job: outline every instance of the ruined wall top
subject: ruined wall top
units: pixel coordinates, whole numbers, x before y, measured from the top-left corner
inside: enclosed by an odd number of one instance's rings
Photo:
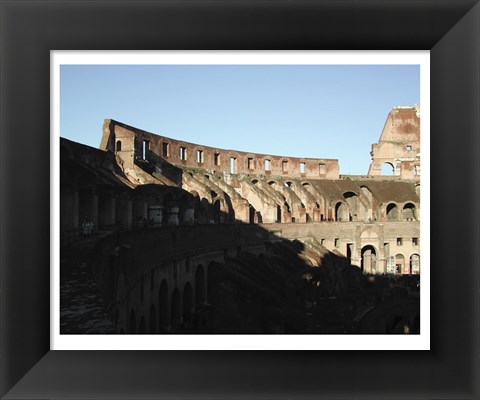
[[[107,118],[104,123],[100,149],[112,151],[121,157],[126,168],[132,168],[137,159],[145,159],[151,162],[164,161],[180,167],[205,169],[237,174],[257,174],[283,176],[316,179],[339,179],[338,159],[312,158],[302,158],[252,153],[216,148],[174,139],[154,134]]]
[[[382,175],[382,166],[388,164],[392,167],[394,176],[400,177],[401,179],[416,180],[420,180],[420,105],[412,106],[399,106],[393,107],[388,116],[378,142],[373,144],[371,153],[372,161],[369,170],[368,175],[377,176]]]

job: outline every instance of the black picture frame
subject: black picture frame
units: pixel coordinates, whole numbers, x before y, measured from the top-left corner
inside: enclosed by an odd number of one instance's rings
[[[1,395],[3,399],[124,398],[290,398],[398,398],[479,399],[479,368],[479,161],[479,36],[480,7],[477,1],[300,1],[218,2],[200,1],[15,1],[1,0],[1,157],[0,202],[1,312]],[[50,351],[50,295],[50,50],[83,50],[215,49],[292,50],[320,49],[367,50],[431,50],[431,351],[127,351]]]

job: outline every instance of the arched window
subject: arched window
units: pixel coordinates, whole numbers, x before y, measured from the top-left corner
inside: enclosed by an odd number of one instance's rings
[[[420,274],[420,256],[417,254],[412,254],[410,258],[410,273],[412,274],[416,274],[416,275]]]
[[[122,144],[120,140],[119,139],[116,143],[116,152],[120,152],[122,149]]]
[[[381,170],[381,175],[384,176],[393,176],[394,174],[394,167],[391,163],[387,162],[383,164]]]
[[[396,254],[395,259],[395,263],[396,271],[394,271],[398,274],[401,274],[408,273],[405,268],[405,259],[403,255],[401,254]]]
[[[409,203],[405,204],[402,211],[403,219],[405,221],[411,221],[416,220],[416,212],[415,205],[412,203]]]
[[[361,250],[361,269],[363,273],[372,274],[376,274],[377,272],[376,264],[377,260],[376,249],[371,245],[365,245]]]
[[[396,204],[394,203],[389,203],[386,208],[386,217],[387,221],[394,221],[398,220],[398,208]]]

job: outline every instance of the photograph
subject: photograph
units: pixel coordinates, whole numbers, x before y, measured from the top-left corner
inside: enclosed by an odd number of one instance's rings
[[[421,216],[420,187],[421,120],[420,65],[90,65],[60,64],[60,172],[60,334],[286,334],[420,334]]]
[[[479,400],[480,215],[479,210],[480,88],[480,0],[410,1],[211,1],[117,0],[24,2],[1,0],[0,115],[0,396],[1,400],[38,399],[425,399]]]

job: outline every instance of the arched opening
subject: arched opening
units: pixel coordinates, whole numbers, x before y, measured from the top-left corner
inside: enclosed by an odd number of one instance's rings
[[[394,168],[393,164],[387,162],[383,164],[381,170],[381,175],[384,176],[393,176],[394,174]]]
[[[377,257],[375,248],[371,245],[365,245],[361,250],[361,269],[363,273],[373,274],[377,273],[377,264],[376,266]]]
[[[143,315],[140,320],[138,333],[141,334],[146,334],[147,332],[146,327],[146,323],[145,318]]]
[[[202,265],[199,265],[196,270],[195,275],[195,304],[197,309],[202,309],[205,303],[205,276],[204,269]]]
[[[410,258],[410,274],[417,275],[421,274],[420,273],[420,255],[415,253],[416,254],[412,254]]]
[[[391,203],[387,205],[386,212],[386,220],[389,221],[394,221],[398,220],[398,208],[396,204],[395,203]]]
[[[193,306],[193,290],[191,284],[187,282],[184,287],[183,294],[183,319],[184,323],[188,323],[191,319],[192,312]]]
[[[120,152],[122,149],[122,144],[120,140],[119,139],[116,143],[116,152]]]
[[[364,197],[367,198],[370,203],[373,201],[373,195],[371,191],[365,186],[361,186],[361,190]]]
[[[169,325],[169,307],[168,290],[168,286],[166,280],[162,280],[160,287],[159,294],[159,303],[158,307],[159,311],[159,329],[167,329]]]
[[[408,271],[405,271],[405,259],[403,255],[401,254],[396,254],[395,259],[395,273],[398,274],[408,273]]]
[[[177,288],[173,291],[171,301],[171,325],[173,326],[177,326],[180,324],[181,320],[180,298],[179,292]]]
[[[338,202],[335,206],[335,221],[347,221],[349,220],[348,213],[348,209],[346,203],[342,202]]]
[[[359,218],[363,216],[360,210],[360,204],[359,199],[356,193],[350,191],[343,194],[343,196],[347,203],[349,207],[348,212],[348,220],[351,221],[357,221]]]
[[[277,205],[277,214],[276,221],[277,223],[281,223],[282,221],[282,214],[280,205]]]
[[[255,208],[251,205],[249,205],[249,222],[250,224],[254,224],[255,222],[255,216],[256,212]]]
[[[136,332],[136,318],[134,310],[131,310],[130,314],[129,321],[128,333],[133,334],[137,333]]]
[[[402,217],[404,221],[412,221],[416,220],[416,212],[415,205],[411,203],[408,203],[404,205],[402,212]]]
[[[150,309],[149,320],[149,333],[157,333],[156,322],[156,314],[154,305],[152,304]]]

